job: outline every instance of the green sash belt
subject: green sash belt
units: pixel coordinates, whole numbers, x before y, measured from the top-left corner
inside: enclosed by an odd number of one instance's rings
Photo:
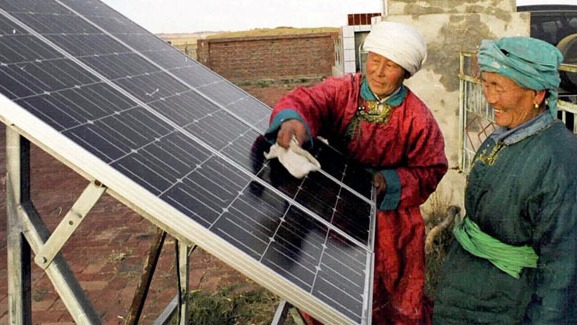
[[[521,271],[523,267],[536,268],[538,257],[532,247],[528,246],[514,246],[506,244],[498,240],[483,232],[476,223],[469,218],[465,217],[462,223],[457,226],[453,231],[455,237],[464,249],[473,255],[487,259],[498,268],[515,278],[519,279]]]

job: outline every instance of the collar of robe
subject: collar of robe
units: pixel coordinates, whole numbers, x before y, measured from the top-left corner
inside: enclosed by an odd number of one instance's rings
[[[391,106],[396,107],[402,104],[407,95],[407,91],[406,86],[402,85],[390,96],[384,99],[380,100],[377,97],[372,91],[369,86],[367,79],[363,78],[361,85],[361,97],[366,101],[374,101],[378,102],[382,104],[386,104]]]
[[[489,136],[497,143],[502,142],[507,145],[510,145],[518,142],[543,130],[544,129],[549,127],[554,121],[554,119],[551,114],[547,114],[544,112],[536,117],[512,129],[508,129],[504,127],[497,127],[496,130]]]

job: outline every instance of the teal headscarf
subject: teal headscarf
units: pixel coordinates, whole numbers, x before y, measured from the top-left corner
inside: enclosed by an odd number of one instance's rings
[[[559,66],[563,60],[561,52],[554,46],[544,41],[528,37],[506,37],[495,41],[489,40],[482,40],[478,56],[478,61],[481,71],[493,72],[513,80],[520,86],[526,88],[536,90],[545,90],[549,93],[548,102],[549,112],[557,119],[557,110],[558,88],[560,81],[558,70]]]

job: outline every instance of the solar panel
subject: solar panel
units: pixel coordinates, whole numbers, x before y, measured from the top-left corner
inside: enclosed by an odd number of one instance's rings
[[[320,142],[312,151],[324,168],[301,179],[292,178],[276,160],[266,161],[263,154],[270,146],[262,136],[267,127],[270,108],[231,83],[185,55],[99,1],[93,0],[0,0],[0,113],[0,119],[6,124],[15,126],[22,134],[89,179],[101,181],[115,196],[176,237],[194,243],[298,307],[327,323],[370,323],[373,259],[373,236],[375,205],[371,197],[370,173]]]

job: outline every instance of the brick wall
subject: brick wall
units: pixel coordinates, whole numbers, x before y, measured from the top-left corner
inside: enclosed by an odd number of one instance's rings
[[[335,43],[338,37],[338,32],[315,33],[271,36],[265,36],[198,39],[197,54],[197,60],[209,68],[230,81],[236,82],[265,79],[270,79],[323,78],[332,74],[332,68],[335,62]]]
[[[365,25],[371,25],[371,20],[373,17],[377,17],[382,15],[379,13],[365,13],[361,14],[348,14],[347,19],[348,17],[348,26]]]

